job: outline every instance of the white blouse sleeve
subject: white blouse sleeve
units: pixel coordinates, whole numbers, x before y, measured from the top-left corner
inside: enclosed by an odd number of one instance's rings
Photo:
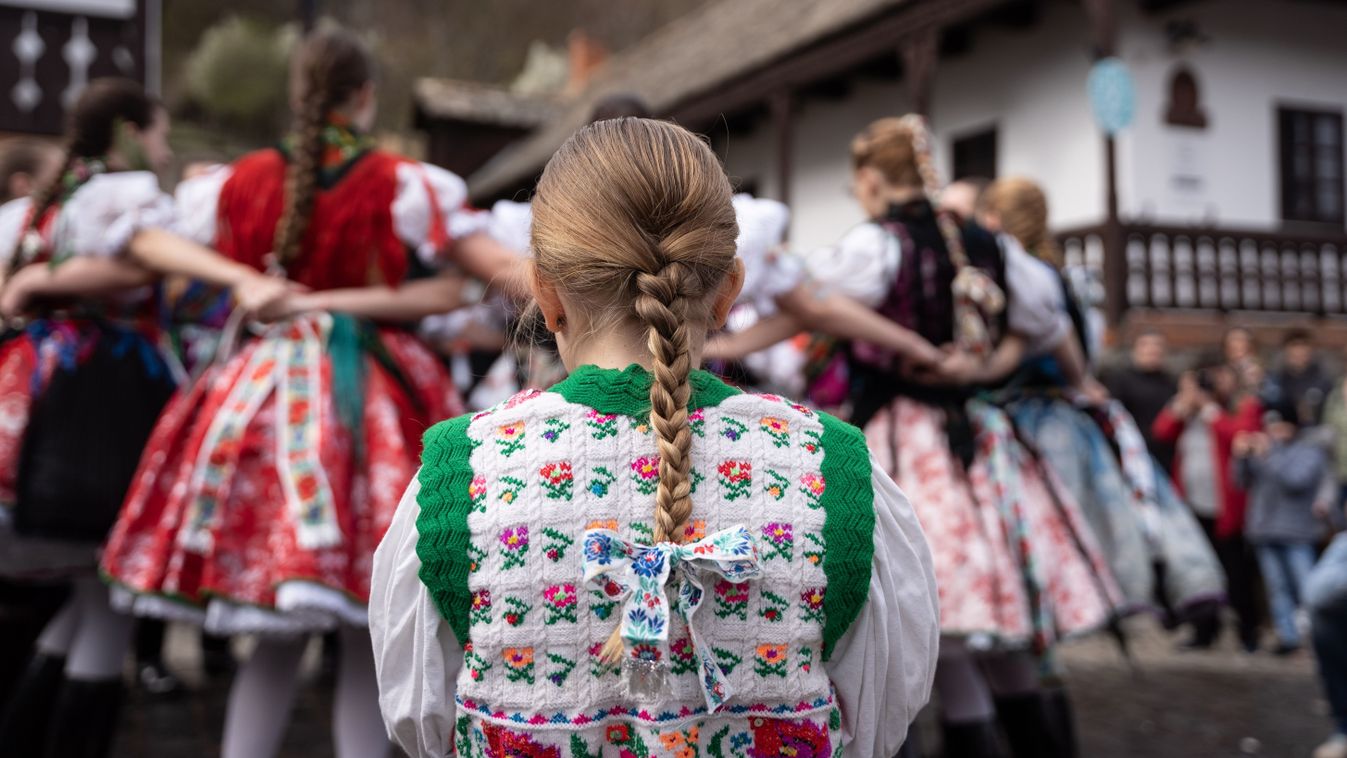
[[[233,167],[226,164],[215,165],[198,175],[179,183],[174,194],[176,217],[174,231],[180,235],[203,245],[211,246],[215,244],[219,199],[223,186],[232,175]]]
[[[734,195],[733,201],[739,232],[736,252],[745,265],[745,278],[738,302],[753,304],[761,314],[775,311],[774,298],[792,289],[803,279],[803,268],[800,261],[782,249],[789,220],[789,209],[778,201],[753,197],[745,193]]]
[[[505,200],[494,203],[487,220],[485,231],[498,242],[523,257],[527,256],[531,247],[531,227],[532,221],[531,204]]]
[[[930,698],[939,645],[939,615],[933,563],[923,532],[905,495],[872,458],[875,522],[873,567],[867,603],[846,633],[838,641],[826,666],[842,713],[843,740],[848,755],[891,756],[901,747],[910,725]]]
[[[8,202],[0,206],[0,265],[7,265],[18,246],[20,236],[28,219],[28,212],[31,205],[29,198],[23,197]]]
[[[172,199],[160,189],[157,176],[148,171],[128,171],[96,175],[74,193],[61,209],[53,235],[53,245],[59,258],[78,255],[91,255],[105,257],[120,255],[138,231],[148,228],[173,228],[175,212]]]
[[[855,227],[836,244],[816,250],[805,258],[807,272],[811,278],[825,287],[843,294],[872,307],[879,306],[893,285],[901,262],[901,244],[894,236],[873,222],[866,222]]]
[[[463,179],[445,169],[429,164],[409,161],[397,166],[397,189],[391,208],[395,232],[402,242],[415,250],[422,262],[428,265],[437,265],[439,252],[432,237],[438,222],[449,239],[462,238],[483,230],[486,220],[483,214],[467,207],[467,186]]]
[[[462,650],[450,626],[442,618],[418,576],[421,564],[416,552],[419,481],[413,478],[375,555],[371,582],[370,623],[381,711],[391,740],[410,756],[446,756],[450,751],[453,737],[455,683],[463,658]]]
[[[1029,356],[1045,355],[1056,349],[1071,332],[1072,324],[1066,306],[1064,289],[1060,279],[1048,264],[1030,255],[1015,238],[1004,234],[998,237],[1004,253],[1008,294],[1007,317],[1009,329],[1027,339]]]

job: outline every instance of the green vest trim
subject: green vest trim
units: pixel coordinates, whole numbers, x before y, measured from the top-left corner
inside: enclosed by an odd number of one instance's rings
[[[823,566],[827,581],[824,604],[823,661],[829,660],[835,644],[847,631],[867,602],[873,562],[875,517],[872,475],[868,448],[861,430],[827,414],[817,413],[824,428],[821,443],[824,453],[821,470],[825,487],[820,502],[826,514],[823,532],[826,549]]]
[[[473,477],[470,459],[474,444],[466,434],[472,417],[466,415],[436,424],[425,433],[419,478],[420,488],[417,500],[420,509],[416,524],[418,531],[417,554],[421,561],[419,577],[428,590],[441,615],[450,625],[460,644],[466,646],[469,640],[469,616],[472,604],[467,580],[470,572],[468,515],[471,507],[470,488]]]

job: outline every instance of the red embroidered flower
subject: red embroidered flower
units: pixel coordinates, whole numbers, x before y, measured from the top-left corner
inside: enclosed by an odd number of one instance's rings
[[[744,461],[737,461],[732,460],[722,462],[718,467],[718,472],[728,483],[735,484],[743,482],[751,481],[751,474],[752,468],[751,463]]]

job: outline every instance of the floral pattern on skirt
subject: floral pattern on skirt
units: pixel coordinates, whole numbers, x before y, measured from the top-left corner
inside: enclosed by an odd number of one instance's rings
[[[931,548],[937,582],[943,633],[997,644],[1046,646],[1061,638],[1094,630],[1111,620],[1120,593],[1075,502],[1008,432],[1008,422],[998,410],[981,403],[968,404],[978,443],[972,465],[966,470],[949,448],[943,410],[908,398],[898,398],[866,424],[865,434],[875,458],[908,495]]]
[[[331,489],[333,516],[341,534],[334,544],[304,546],[284,491],[278,457],[278,403],[274,389],[257,410],[236,443],[213,451],[213,456],[231,456],[233,469],[216,503],[194,495],[193,478],[199,474],[200,454],[218,414],[264,340],[253,341],[226,363],[212,368],[170,402],[154,431],[104,555],[103,570],[109,579],[135,596],[131,608],[146,615],[179,616],[169,610],[174,604],[205,611],[208,628],[225,633],[288,631],[329,627],[336,619],[360,623],[368,600],[373,555],[419,462],[421,434],[432,424],[462,411],[446,370],[419,340],[403,331],[379,330],[382,345],[402,373],[403,383],[366,354],[365,396],[360,445],[340,423],[332,389],[332,363],[325,354],[320,358],[322,391],[314,401],[322,430],[317,457]]]

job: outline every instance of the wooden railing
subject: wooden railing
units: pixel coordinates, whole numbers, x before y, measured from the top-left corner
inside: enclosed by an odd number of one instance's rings
[[[1058,235],[1068,266],[1084,272],[1092,302],[1101,306],[1113,297],[1120,306],[1112,311],[1119,314],[1128,308],[1175,309],[1309,314],[1323,316],[1347,314],[1347,234],[1310,235],[1290,233],[1146,225],[1122,225],[1119,236],[1122,261],[1109,267],[1106,252],[1108,235],[1105,226],[1073,230]],[[1105,271],[1119,271],[1119,276],[1107,277]]]

